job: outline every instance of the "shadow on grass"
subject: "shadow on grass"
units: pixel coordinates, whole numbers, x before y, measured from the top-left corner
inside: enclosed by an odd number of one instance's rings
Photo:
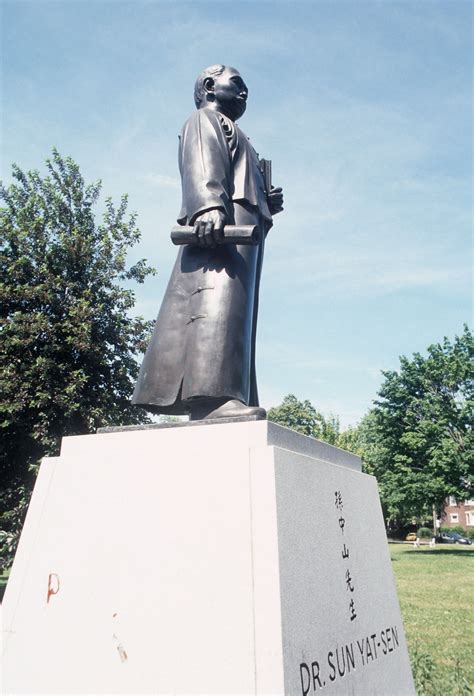
[[[413,558],[417,556],[417,558],[428,555],[432,556],[435,555],[458,556],[469,557],[474,556],[474,549],[468,549],[464,550],[456,549],[432,549],[428,550],[424,550],[422,551],[414,550],[408,555]]]

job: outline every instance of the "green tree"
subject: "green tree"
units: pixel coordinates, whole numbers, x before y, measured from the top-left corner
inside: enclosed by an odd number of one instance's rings
[[[375,471],[380,455],[381,444],[377,433],[375,429],[375,414],[373,410],[370,410],[357,425],[349,427],[340,433],[338,438],[337,445],[342,448],[354,453],[361,457],[363,470],[366,473],[373,475]]]
[[[340,433],[339,419],[335,416],[331,415],[327,417],[315,409],[309,400],[300,401],[292,394],[287,394],[279,406],[271,408],[268,412],[268,419],[274,422],[292,429],[305,435],[320,439],[332,444],[337,444]]]
[[[466,325],[463,334],[451,342],[445,337],[442,343],[429,346],[426,357],[416,352],[411,360],[401,356],[399,371],[384,372],[385,379],[371,417],[370,434],[372,445],[376,447],[376,457],[372,448],[370,464],[378,480],[382,499],[388,519],[408,520],[415,518],[421,520],[430,518],[433,510],[441,512],[446,496],[452,495],[461,500],[472,497],[474,465],[473,429],[474,397],[473,363],[474,349],[473,336]]]
[[[143,259],[128,267],[126,263],[126,253],[140,238],[135,215],[127,215],[127,197],[123,196],[117,207],[107,198],[101,224],[96,224],[93,210],[101,191],[101,182],[86,185],[75,162],[53,150],[52,159],[47,160],[47,176],[41,177],[38,171],[25,172],[13,164],[13,182],[8,188],[0,183],[0,230],[0,288],[2,333],[0,387],[1,393],[0,412],[1,424],[0,479],[5,526],[11,530],[18,522],[34,478],[34,471],[42,456],[57,454],[61,436],[91,432],[106,424],[130,424],[148,421],[145,412],[131,406],[130,398],[138,370],[137,356],[143,349],[152,324],[139,317],[129,317],[135,301],[133,291],[124,287],[134,282],[141,283],[153,271]]]

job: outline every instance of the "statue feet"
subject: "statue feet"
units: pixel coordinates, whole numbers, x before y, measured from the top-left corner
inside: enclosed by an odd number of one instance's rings
[[[203,404],[197,404],[191,408],[190,420],[197,420],[256,416],[261,419],[266,419],[266,411],[263,407],[248,406],[238,400],[234,399],[223,402],[214,400]]]

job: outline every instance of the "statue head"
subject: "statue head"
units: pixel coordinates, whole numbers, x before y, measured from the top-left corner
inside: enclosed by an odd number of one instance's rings
[[[206,68],[198,77],[195,84],[194,97],[197,109],[207,107],[218,111],[234,121],[242,116],[246,109],[246,102],[248,94],[248,89],[240,74],[235,68],[218,64]]]

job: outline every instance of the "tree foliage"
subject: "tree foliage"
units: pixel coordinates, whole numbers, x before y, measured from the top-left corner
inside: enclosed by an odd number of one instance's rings
[[[0,184],[1,209],[0,284],[2,340],[1,403],[1,483],[9,500],[6,506],[11,510],[12,492],[29,483],[28,471],[43,456],[57,453],[62,435],[92,432],[101,425],[138,423],[148,420],[144,412],[130,405],[130,398],[138,370],[136,357],[143,349],[152,324],[139,317],[131,318],[129,314],[134,305],[134,293],[123,286],[142,281],[153,271],[143,259],[128,267],[126,253],[140,238],[135,215],[127,215],[127,197],[123,196],[117,207],[107,198],[101,224],[96,224],[93,209],[99,199],[101,182],[86,185],[75,162],[53,150],[53,158],[47,161],[48,176],[41,177],[38,171],[25,172],[13,164],[13,183],[8,187]]]
[[[369,410],[367,413],[356,426],[352,426],[341,432],[338,438],[337,445],[343,449],[347,450],[361,457],[363,470],[366,473],[373,475],[380,458],[381,442],[375,430],[375,414],[373,410]]]
[[[467,325],[461,335],[452,342],[446,337],[442,342],[428,347],[426,357],[416,352],[411,359],[401,356],[399,371],[383,372],[384,380],[374,407],[368,412],[357,426],[341,431],[337,417],[326,418],[308,401],[301,402],[293,395],[286,396],[281,405],[268,411],[269,419],[305,434],[324,440],[361,456],[364,471],[377,477],[386,519],[390,526],[411,522],[414,517],[419,521],[432,519],[433,505],[438,515],[443,509],[446,497],[451,495],[460,500],[472,498],[474,490],[474,441],[473,430],[474,410],[473,337]]]
[[[269,420],[294,430],[308,436],[323,440],[331,444],[337,444],[340,433],[339,419],[335,416],[326,417],[320,412],[316,410],[309,400],[300,401],[292,394],[287,394],[279,406],[271,408],[268,412],[268,418]]]
[[[376,458],[371,454],[373,472],[377,477],[387,517],[392,519],[429,518],[433,504],[438,512],[442,510],[446,496],[452,495],[461,500],[472,497],[474,466],[474,443],[473,432],[474,392],[473,367],[474,345],[472,334],[466,325],[463,334],[451,342],[445,337],[442,343],[429,346],[426,357],[416,352],[411,359],[400,357],[400,371],[383,372],[385,378],[373,411],[370,433],[372,444],[376,445]]]

